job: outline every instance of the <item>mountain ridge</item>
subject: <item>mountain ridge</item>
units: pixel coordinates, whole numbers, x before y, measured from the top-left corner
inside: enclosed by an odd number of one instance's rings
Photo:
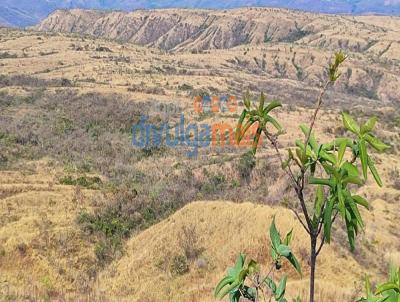
[[[213,49],[227,49],[242,45],[265,45],[269,43],[294,43],[327,48],[334,50],[339,48],[349,51],[361,53],[367,51],[373,51],[378,55],[382,55],[393,49],[397,49],[399,45],[396,30],[400,24],[400,18],[394,17],[390,19],[386,17],[359,17],[337,16],[326,14],[307,13],[285,9],[269,8],[239,8],[228,10],[165,9],[159,10],[137,10],[133,12],[109,12],[77,9],[69,10],[57,10],[39,24],[33,30],[44,31],[76,33],[152,47],[156,47],[169,51],[178,51],[182,50],[195,52]],[[378,49],[375,44],[383,44]]]
[[[143,0],[139,1],[119,0],[115,1],[99,0],[38,0],[33,4],[27,0],[22,0],[17,2],[10,0],[3,0],[0,4],[0,22],[11,26],[22,27],[31,26],[39,22],[45,18],[56,9],[70,9],[77,8],[88,9],[119,10],[130,11],[138,9],[171,8],[194,8],[225,9],[243,7],[270,7],[296,9],[313,12],[336,14],[359,15],[373,14],[384,15],[400,15],[400,1],[396,0],[294,0],[285,2],[278,0],[238,0],[226,2],[218,2],[207,0],[182,0],[174,1],[170,0],[152,1]]]

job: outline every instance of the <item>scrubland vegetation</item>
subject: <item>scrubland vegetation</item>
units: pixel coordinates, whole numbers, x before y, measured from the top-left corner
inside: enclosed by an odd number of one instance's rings
[[[276,213],[276,228],[284,235],[293,228],[292,250],[302,268],[303,279],[284,262],[282,270],[289,273],[286,294],[288,300],[296,298],[308,299],[309,260],[307,234],[288,207],[295,198],[277,157],[266,140],[258,150],[256,159],[243,148],[201,149],[197,160],[188,159],[184,148],[171,149],[159,145],[137,150],[131,146],[131,126],[145,113],[153,124],[162,123],[165,117],[155,104],[172,105],[179,109],[168,118],[177,123],[181,111],[191,120],[207,123],[223,120],[235,126],[241,112],[199,115],[193,111],[193,97],[202,94],[235,94],[240,98],[239,111],[244,107],[241,93],[247,89],[256,96],[265,91],[268,99],[280,99],[284,106],[275,110],[275,117],[285,124],[286,133],[281,135],[279,147],[283,153],[302,134],[297,125],[308,122],[313,110],[313,96],[318,93],[320,81],[326,76],[324,65],[333,52],[329,47],[303,45],[301,40],[305,34],[301,28],[287,41],[272,41],[267,37],[267,44],[251,44],[228,49],[178,52],[171,54],[162,50],[67,34],[50,34],[4,29],[0,30],[0,266],[1,275],[0,296],[5,301],[31,300],[136,301],[212,301],[214,287],[240,252],[250,255],[261,265],[267,265],[271,255],[266,233]],[[357,248],[354,253],[349,252],[344,225],[339,221],[332,228],[332,244],[325,246],[317,263],[316,301],[354,301],[363,296],[364,274],[369,274],[372,285],[386,280],[390,262],[397,266],[400,262],[398,232],[400,190],[398,178],[400,167],[400,115],[398,99],[398,63],[392,60],[385,63],[383,57],[392,55],[394,45],[379,58],[366,51],[349,52],[341,77],[326,97],[315,134],[323,142],[345,134],[340,112],[348,112],[360,122],[373,115],[377,117],[376,135],[389,147],[384,155],[372,154],[384,186],[380,189],[370,178],[362,188],[354,185],[354,192],[370,201],[370,211],[362,210],[366,229],[355,238]]]

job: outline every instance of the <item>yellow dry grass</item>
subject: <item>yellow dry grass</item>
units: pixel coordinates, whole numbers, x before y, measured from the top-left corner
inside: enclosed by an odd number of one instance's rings
[[[75,222],[77,216],[82,208],[90,208],[90,202],[95,193],[87,190],[76,191],[75,187],[58,185],[55,173],[60,170],[42,160],[41,162],[27,163],[21,171],[0,171],[0,180],[0,297],[0,301],[19,301],[26,299],[38,301],[47,297],[58,298],[53,293],[78,293],[90,284],[84,273],[96,263],[91,243],[83,238],[81,233]],[[28,174],[22,171],[31,170]]]
[[[19,171],[0,171],[0,300],[17,301],[24,299],[39,300],[47,296],[54,300],[61,300],[61,293],[69,293],[72,301],[96,301],[87,295],[106,296],[111,301],[175,301],[179,302],[212,301],[212,289],[241,251],[267,265],[269,257],[267,230],[273,216],[277,214],[277,224],[283,233],[294,227],[294,251],[300,258],[306,275],[302,281],[287,264],[283,269],[291,275],[288,290],[289,298],[299,294],[305,299],[307,294],[307,259],[302,256],[308,248],[306,236],[291,212],[279,207],[275,208],[248,203],[238,204],[223,201],[192,203],[165,220],[128,240],[123,257],[116,260],[97,277],[87,278],[96,262],[92,242],[83,236],[75,219],[82,208],[90,209],[97,192],[82,190],[83,198],[78,198],[75,187],[57,185],[59,168],[46,162],[22,163]],[[301,62],[311,78],[317,78],[332,50],[300,45],[282,45],[242,47],[228,50],[213,50],[208,53],[195,55],[187,53],[167,54],[160,51],[132,45],[61,34],[49,34],[1,30],[0,51],[18,54],[18,58],[1,59],[1,74],[11,75],[24,74],[44,79],[65,78],[74,82],[74,88],[46,87],[50,91],[61,89],[75,89],[82,93],[92,92],[125,94],[134,101],[147,101],[151,98],[161,102],[172,102],[183,107],[184,113],[193,114],[192,100],[188,92],[178,90],[179,85],[190,84],[196,89],[215,86],[222,91],[229,91],[231,78],[247,84],[264,80],[267,74],[273,83],[283,83],[288,92],[308,85],[296,81],[296,69],[290,62],[296,52],[296,62]],[[395,168],[400,169],[399,155],[394,150],[384,162],[383,155],[376,156],[385,187],[380,189],[370,181],[360,192],[373,202],[371,212],[363,211],[367,228],[358,241],[356,255],[348,253],[345,236],[337,230],[333,245],[325,247],[318,264],[317,301],[352,301],[359,293],[364,273],[372,275],[375,281],[382,278],[389,262],[400,264],[399,227],[399,190],[388,187],[394,183],[389,174]],[[204,252],[201,257],[206,267],[191,263],[189,273],[178,277],[159,267],[166,257],[181,254],[178,239],[183,225],[195,225]],[[278,119],[282,120],[287,133],[280,138],[283,146],[287,147],[300,135],[299,124],[308,121],[311,110],[287,107],[277,113]],[[333,132],[342,123],[336,119],[338,111],[323,110],[316,131],[321,141],[332,138]],[[379,92],[384,102],[386,93],[398,96],[398,82],[397,65],[393,65],[393,71],[383,70],[379,63],[371,63],[370,67],[385,73]],[[175,159],[167,156],[158,160],[146,159],[134,164],[138,171],[153,170],[161,175],[171,175],[162,170],[174,164]],[[359,84],[365,78],[364,57],[353,53],[346,66],[354,71],[349,84]],[[165,95],[127,91],[133,85],[165,88]],[[268,65],[265,73],[255,74],[250,71],[256,66],[252,58],[262,58],[265,53]],[[274,60],[281,64],[287,64],[289,79],[274,78]],[[154,67],[165,68],[164,65],[195,72],[191,75],[157,72]],[[17,96],[28,94],[26,87],[1,88]],[[243,70],[229,61],[237,59],[250,61],[248,70]],[[392,132],[380,131],[387,137],[396,137],[392,145],[397,145],[398,134],[395,127]],[[384,55],[390,58],[398,53],[398,46],[396,42]],[[283,187],[281,179],[267,189],[272,194]],[[100,53],[94,50],[100,45],[110,48],[113,53]],[[387,46],[386,37],[376,45],[378,53]],[[115,62],[112,57],[129,57],[130,63]],[[386,26],[397,29],[398,19],[389,21]],[[197,171],[214,167],[200,162]],[[259,158],[270,155],[270,150],[259,152]],[[366,16],[371,24],[383,20]],[[227,163],[223,168],[233,172],[233,164]],[[76,47],[87,47],[87,51],[77,51]],[[225,117],[234,124],[237,117]],[[312,64],[310,57],[316,57]]]
[[[213,301],[212,291],[217,282],[224,274],[226,268],[232,264],[239,253],[243,252],[266,266],[269,262],[268,228],[275,214],[279,230],[283,233],[293,228],[294,232],[293,249],[297,256],[309,248],[306,233],[289,210],[247,203],[239,204],[221,201],[217,202],[194,202],[182,209],[166,220],[150,228],[128,241],[125,256],[111,265],[99,278],[99,285],[103,292],[113,300],[118,301]],[[364,273],[381,276],[374,267],[363,267],[358,259],[341,246],[346,242],[337,242],[325,247],[318,261],[317,301],[352,301],[359,293]],[[159,264],[169,257],[183,253],[179,246],[178,240],[183,226],[195,226],[201,245],[204,249],[202,257],[207,263],[207,268],[200,267],[195,263],[191,263],[189,273],[181,276],[176,276],[159,268]],[[395,253],[397,234],[388,234],[384,225],[380,229],[370,222],[370,216],[382,215],[382,205],[395,211],[395,207],[377,199],[373,204],[374,210],[367,217],[366,237],[375,236],[384,238],[386,247]],[[288,297],[294,297],[299,293],[305,300],[308,290],[308,270],[304,257],[301,262],[305,275],[302,281],[289,265],[284,265],[283,270],[289,274]],[[386,243],[392,240],[392,244]]]

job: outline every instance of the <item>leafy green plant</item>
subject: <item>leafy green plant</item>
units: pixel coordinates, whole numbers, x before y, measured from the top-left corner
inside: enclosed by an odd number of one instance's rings
[[[265,299],[269,296],[271,300],[273,298],[278,302],[284,302],[288,301],[284,297],[286,289],[287,275],[283,275],[278,284],[273,280],[274,272],[281,269],[282,265],[282,260],[287,259],[299,274],[302,274],[300,265],[296,258],[293,254],[289,246],[292,239],[292,230],[282,239],[276,227],[274,218],[269,230],[271,245],[272,264],[268,272],[264,277],[256,260],[250,260],[246,265],[246,256],[242,254],[239,255],[234,266],[228,269],[227,275],[217,285],[214,293],[216,297],[221,299],[228,295],[231,302],[238,302],[241,296],[253,301],[257,301],[260,295]],[[247,279],[250,281],[252,286],[245,285]]]
[[[257,131],[254,137],[252,151],[254,157],[259,146],[260,137],[262,133],[275,150],[283,170],[287,175],[297,198],[298,203],[288,202],[287,206],[292,210],[309,236],[310,244],[310,302],[314,302],[316,261],[325,243],[330,243],[331,239],[332,226],[337,218],[341,217],[345,223],[349,243],[352,251],[355,247],[355,238],[364,225],[359,209],[360,205],[368,209],[370,203],[361,196],[352,193],[352,189],[356,186],[362,186],[368,178],[368,169],[372,174],[377,184],[382,187],[382,182],[369,151],[371,148],[379,152],[389,148],[372,133],[377,121],[374,116],[364,123],[359,124],[347,113],[342,114],[344,128],[351,134],[345,137],[337,137],[332,142],[320,143],[317,139],[313,131],[317,117],[323,103],[325,93],[337,80],[340,76],[339,68],[347,57],[340,51],[328,67],[328,77],[316,101],[316,106],[308,126],[302,125],[300,127],[304,135],[304,139],[295,141],[296,148],[288,148],[288,155],[285,159],[278,142],[278,137],[284,132],[282,127],[276,119],[270,115],[272,110],[282,105],[275,99],[266,105],[264,93],[260,96],[258,105],[252,107],[252,102],[248,92],[244,97],[245,108],[239,120],[236,130],[236,139],[239,144],[251,125],[257,124]],[[271,238],[273,244],[272,257],[287,255],[286,245],[279,242],[277,238]],[[271,132],[269,125],[277,131]]]
[[[391,267],[389,279],[387,282],[381,284],[376,287],[375,292],[372,291],[370,281],[368,277],[366,277],[365,285],[366,293],[367,297],[359,300],[356,302],[381,302],[385,301],[390,302],[400,302],[400,268],[396,269],[393,267]]]

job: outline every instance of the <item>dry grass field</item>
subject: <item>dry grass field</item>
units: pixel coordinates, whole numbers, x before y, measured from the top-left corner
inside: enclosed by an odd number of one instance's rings
[[[288,297],[293,298],[298,294],[307,299],[307,243],[304,231],[283,203],[293,197],[287,187],[285,175],[280,172],[278,160],[267,144],[257,153],[257,166],[250,170],[243,161],[244,149],[232,147],[201,148],[196,159],[186,157],[187,148],[170,148],[155,146],[144,149],[132,148],[130,127],[144,114],[156,125],[165,118],[161,104],[174,109],[168,120],[173,126],[183,112],[187,121],[211,124],[222,121],[235,125],[240,113],[195,113],[192,99],[199,94],[240,96],[247,88],[255,95],[264,90],[268,98],[280,99],[285,105],[275,113],[287,132],[280,137],[280,148],[287,149],[301,133],[298,125],[309,121],[326,63],[340,45],[336,39],[356,24],[343,47],[349,55],[340,80],[328,94],[316,126],[316,134],[321,142],[344,134],[339,113],[345,109],[362,120],[374,114],[379,118],[377,134],[391,147],[385,154],[373,155],[385,185],[377,188],[372,179],[358,192],[372,203],[371,211],[363,211],[367,228],[358,236],[355,254],[349,251],[346,236],[339,223],[335,229],[333,243],[326,246],[319,259],[317,271],[317,301],[354,301],[361,296],[364,275],[369,274],[376,283],[386,276],[390,262],[400,266],[400,210],[398,206],[400,199],[400,70],[398,32],[399,18],[373,17],[333,17],[305,14],[298,22],[313,29],[314,33],[293,42],[276,39],[267,43],[256,43],[256,39],[229,48],[207,47],[196,53],[191,48],[161,49],[147,43],[132,43],[72,33],[24,31],[0,28],[0,301],[213,301],[212,289],[240,251],[266,265],[270,255],[267,230],[273,215],[277,214],[277,225],[284,232],[294,227],[294,251],[301,262],[305,275],[302,280],[287,266],[290,277]],[[276,19],[286,18],[291,25],[300,13],[280,11]],[[371,40],[368,48],[349,47],[358,40],[360,45]],[[331,28],[340,19],[340,29]]]

